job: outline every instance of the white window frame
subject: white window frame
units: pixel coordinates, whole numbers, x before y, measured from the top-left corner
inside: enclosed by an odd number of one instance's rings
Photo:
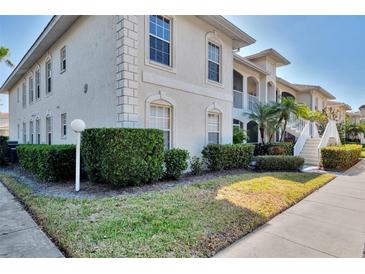
[[[34,121],[32,120],[30,120],[29,125],[29,140],[30,144],[34,144]]]
[[[164,15],[160,15],[169,20],[170,20],[170,66],[154,61],[150,59],[150,24],[149,15],[146,15],[145,18],[145,65],[150,66],[154,68],[173,73],[176,73],[176,45],[174,37],[176,37],[176,16]]]
[[[41,97],[41,88],[40,83],[41,79],[40,74],[41,76],[40,71],[40,69],[38,68],[35,72],[34,83],[35,81],[35,99],[36,101],[40,99]]]
[[[67,113],[61,113],[61,138],[67,138],[67,134],[68,130],[67,125]]]
[[[221,81],[221,47],[217,44],[211,41],[208,41],[208,69],[208,80],[216,83],[220,83]],[[209,76],[209,62],[213,63],[218,66],[218,81],[213,79],[210,79]],[[209,50],[212,46],[213,47],[217,48],[218,52],[218,62],[215,60],[209,58]]]
[[[168,129],[161,128],[155,127],[153,128],[159,129],[165,132],[168,132],[169,139],[168,142],[168,147],[164,147],[167,149],[171,149],[172,147],[172,107],[169,105],[155,103],[151,103],[150,108],[150,109],[155,108],[161,108],[168,111]],[[150,113],[150,126],[151,124],[151,119],[155,118],[156,120],[159,119],[166,119],[166,117],[154,116]]]
[[[22,84],[22,105],[24,109],[26,106],[26,81],[24,80]]]
[[[29,98],[29,104],[31,104],[34,100],[34,81],[33,76],[30,76],[28,80],[28,84]]]
[[[221,144],[221,113],[217,112],[215,112],[209,111],[207,114],[207,128],[208,144],[216,144],[214,143],[210,143],[209,140],[209,133],[213,133],[218,134],[218,144]],[[215,125],[218,125],[218,129],[217,131],[210,131],[209,128],[209,124],[211,124],[210,119],[209,121],[209,116],[217,116],[218,120],[218,124],[216,122]]]
[[[60,73],[62,73],[66,71],[67,67],[67,61],[66,61],[67,59],[66,54],[67,54],[66,50],[66,46],[63,46],[60,50]]]
[[[25,144],[26,144],[27,139],[26,138],[26,122],[23,122],[22,125],[22,143]]]
[[[45,65],[46,85],[45,84],[46,90],[46,95],[48,95],[52,94],[53,85],[52,80],[52,60],[50,59],[46,61]]]
[[[224,67],[223,56],[223,52],[224,48],[223,47],[223,43],[218,34],[217,31],[211,31],[206,34],[205,44],[206,54],[205,52],[206,57],[205,70],[206,75],[205,76],[207,85],[208,84],[216,87],[223,88],[224,88],[224,83],[223,79],[224,75],[223,69]],[[209,79],[209,43],[211,43],[219,47],[219,82],[212,80]]]
[[[53,124],[52,126],[53,120],[52,122],[52,117],[51,115],[47,115],[46,118],[45,126],[46,134],[46,143],[50,145],[54,142],[52,142],[53,140],[53,130],[52,132]]]
[[[36,144],[41,144],[41,120],[42,119],[38,118],[34,121],[36,121],[35,129],[36,133]]]

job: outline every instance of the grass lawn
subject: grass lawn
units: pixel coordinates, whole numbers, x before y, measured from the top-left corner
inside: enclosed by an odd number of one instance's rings
[[[47,232],[70,257],[210,257],[217,251],[251,231],[331,180],[335,176],[328,174],[292,173],[244,173],[240,175],[222,177],[188,186],[179,186],[165,191],[144,193],[140,195],[98,199],[70,199],[39,196],[32,194],[29,189],[8,176],[0,175],[1,181],[11,189],[26,205]]]

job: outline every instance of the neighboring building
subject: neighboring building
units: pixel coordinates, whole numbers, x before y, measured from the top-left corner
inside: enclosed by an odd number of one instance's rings
[[[0,112],[0,136],[9,136],[9,113],[4,112]]]
[[[347,113],[347,112],[352,110],[352,108],[347,104],[342,102],[332,101],[328,101],[326,110],[327,114],[331,116],[332,119],[336,120],[337,123],[341,123],[345,121]]]
[[[259,142],[259,135],[256,123],[248,118],[258,100],[266,103],[279,101],[282,96],[290,96],[316,110],[322,110],[328,101],[336,98],[319,86],[292,84],[276,75],[276,68],[291,63],[272,48],[244,58],[236,53],[241,48],[254,43],[254,39],[221,16],[54,16],[28,52],[0,89],[9,94],[10,128],[10,140],[16,140],[20,143],[47,143],[51,144],[74,143],[76,139],[69,126],[72,120],[78,118],[83,119],[88,127],[142,127],[163,129],[166,147],[181,147],[189,150],[192,155],[199,154],[202,148],[209,143],[232,143],[232,125],[248,130],[249,142]],[[298,139],[301,130],[294,129],[295,120],[287,129]]]

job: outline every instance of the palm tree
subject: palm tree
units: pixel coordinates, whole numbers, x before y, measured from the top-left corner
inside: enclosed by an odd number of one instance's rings
[[[0,46],[0,63],[3,62],[9,66],[11,67],[15,66],[13,64],[8,57],[10,56],[10,52],[9,48],[6,48],[2,46]]]
[[[272,129],[274,124],[276,120],[275,119],[276,109],[271,106],[267,104],[261,103],[263,102],[259,102],[257,103],[256,103],[254,112],[250,114],[250,118],[258,123],[258,125],[261,137],[262,144],[265,144],[264,138],[265,136],[265,131],[268,129]]]
[[[294,98],[288,97],[283,97],[280,103],[278,103],[275,107],[279,116],[278,126],[279,125],[283,122],[283,127],[280,139],[280,142],[282,142],[284,138],[284,136],[287,126],[291,114],[294,114],[297,118],[304,117],[308,115],[309,109],[306,105],[299,103],[295,102]]]

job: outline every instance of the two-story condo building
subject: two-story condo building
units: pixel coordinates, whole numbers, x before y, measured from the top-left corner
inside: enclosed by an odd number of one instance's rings
[[[330,93],[318,86],[292,84],[276,75],[277,67],[288,65],[289,61],[272,48],[244,58],[237,54],[238,50],[255,42],[253,38],[221,16],[54,16],[38,38],[2,86],[1,91],[9,93],[10,139],[21,143],[52,144],[75,143],[75,137],[69,126],[72,120],[78,118],[83,119],[88,127],[135,127],[163,129],[166,148],[177,147],[188,149],[192,155],[199,154],[202,148],[209,143],[231,143],[233,125],[247,129],[250,142],[258,142],[259,138],[256,122],[250,121],[249,116],[256,102],[272,102],[280,100],[281,96],[290,96],[314,109],[323,109],[328,99],[335,99]],[[297,129],[290,132],[290,126],[288,132],[299,138]]]

